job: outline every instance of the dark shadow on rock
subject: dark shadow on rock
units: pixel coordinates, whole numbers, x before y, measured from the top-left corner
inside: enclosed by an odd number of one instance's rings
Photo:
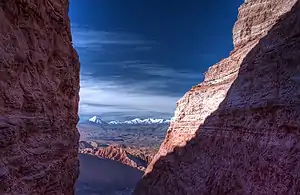
[[[127,191],[131,191],[142,176],[143,172],[141,171],[113,160],[100,158],[99,157],[85,154],[79,154],[80,166],[80,174],[78,179],[76,183],[76,194],[79,195],[102,194],[131,194]]]
[[[300,194],[300,188],[300,67],[300,2],[298,1],[290,11],[284,15],[248,54],[241,65],[237,78],[232,85],[225,98],[216,111],[211,114],[199,128],[195,137],[183,147],[178,147],[172,152],[160,158],[155,164],[151,172],[144,176],[135,190],[134,195],[190,195],[211,194],[215,195],[222,194],[272,194]]]

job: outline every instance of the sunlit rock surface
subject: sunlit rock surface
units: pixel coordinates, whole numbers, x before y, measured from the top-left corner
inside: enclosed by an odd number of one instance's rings
[[[140,170],[143,171],[145,170],[147,166],[151,161],[153,157],[157,150],[153,150],[144,148],[131,147],[124,145],[113,144],[111,145],[103,145],[96,142],[79,141],[79,153],[83,154],[87,154],[98,157],[104,159],[108,159],[113,160]],[[94,146],[91,145],[93,144]]]

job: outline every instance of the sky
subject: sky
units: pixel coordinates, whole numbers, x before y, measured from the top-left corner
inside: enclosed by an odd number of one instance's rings
[[[233,48],[232,39],[232,28],[237,17],[237,11],[243,0],[204,1],[200,0],[136,0],[70,0],[69,16],[70,15],[73,44],[78,53],[81,66],[81,83],[79,116],[83,120],[96,115],[105,120],[126,120],[138,117],[143,118],[151,117],[160,118],[171,118],[174,113],[177,101],[193,86],[203,81],[205,72],[209,67],[227,56]]]

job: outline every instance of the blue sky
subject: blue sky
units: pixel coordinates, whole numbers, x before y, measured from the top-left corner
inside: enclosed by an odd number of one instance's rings
[[[194,85],[200,83],[207,68],[223,58],[227,57],[232,48],[232,28],[237,16],[237,10],[242,0],[203,1],[199,0],[176,1],[166,0],[84,0],[70,0],[70,13],[73,43],[78,53],[81,64],[80,117],[84,119],[95,114],[107,120],[153,117],[169,118],[173,115],[176,105],[176,101],[180,98]]]

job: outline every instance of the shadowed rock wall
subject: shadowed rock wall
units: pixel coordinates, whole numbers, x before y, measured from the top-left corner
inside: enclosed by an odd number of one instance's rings
[[[300,30],[300,1],[292,0],[285,1],[277,0],[248,0],[239,8],[239,15],[233,31],[234,49],[230,56],[210,68],[206,74],[204,82],[194,87],[178,102],[174,120],[171,124],[165,139],[158,153],[147,169],[143,178],[139,183],[135,191],[135,195],[185,194],[183,195],[204,194],[300,194],[300,177],[299,173],[300,161]]]
[[[0,0],[0,134],[0,194],[7,194],[20,195],[51,194],[66,195],[73,194],[74,183],[78,176],[78,162],[77,158],[79,134],[76,127],[78,119],[79,81],[79,63],[77,54],[72,45],[71,41],[70,23],[68,15],[69,0]]]

